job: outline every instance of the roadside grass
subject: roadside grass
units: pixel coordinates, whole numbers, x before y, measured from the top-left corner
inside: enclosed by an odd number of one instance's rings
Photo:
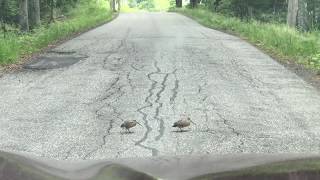
[[[197,21],[201,24],[211,28],[231,33],[239,36],[258,46],[264,50],[281,59],[290,60],[302,64],[306,67],[316,70],[320,73],[320,31],[306,32],[300,32],[284,24],[274,23],[263,23],[253,20],[246,22],[234,17],[230,17],[212,12],[204,8],[193,9],[181,8],[179,9],[171,9],[171,11],[177,12],[187,16]]]
[[[10,64],[17,62],[21,58],[28,56],[33,53],[40,51],[41,49],[55,42],[66,38],[78,32],[84,31],[111,20],[114,16],[109,7],[107,2],[99,0],[81,0],[80,4],[79,4],[67,14],[66,13],[67,18],[62,21],[57,21],[51,24],[47,25],[45,24],[41,27],[33,30],[33,32],[22,34],[15,32],[10,32],[6,34],[6,38],[3,38],[3,34],[0,33],[0,65]]]

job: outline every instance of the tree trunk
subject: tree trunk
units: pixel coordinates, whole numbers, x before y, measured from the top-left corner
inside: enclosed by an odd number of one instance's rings
[[[297,23],[298,11],[298,0],[289,0],[288,3],[288,7],[287,24],[291,27],[296,27]]]
[[[54,0],[50,0],[50,16],[49,23],[56,21],[54,19],[54,11],[55,5]]]
[[[273,0],[273,5],[272,3],[273,7],[273,15],[277,14],[277,0]]]
[[[40,4],[39,0],[29,0],[29,4],[30,6],[29,10],[30,10],[29,16],[30,18],[29,17],[31,27],[36,27],[41,25],[40,16]]]
[[[181,8],[182,6],[182,0],[176,0],[176,6],[177,8]]]
[[[0,21],[3,22],[4,22],[6,12],[4,11],[6,10],[5,7],[5,0],[0,0]]]
[[[190,0],[190,4],[191,8],[195,8],[197,5],[197,0]]]
[[[310,24],[309,15],[307,7],[308,7],[307,4],[308,6],[307,0],[299,0],[299,4],[298,17],[297,16],[298,22],[298,28],[301,30],[306,31],[310,30]]]
[[[116,12],[116,0],[110,0],[111,2],[111,8],[113,12]]]
[[[307,1],[305,0],[289,0],[288,5],[288,9],[287,24],[292,27],[297,27],[302,30],[306,31],[309,30],[310,26],[310,22],[308,16],[309,16],[307,8]]]
[[[110,7],[113,12],[116,12],[116,0],[110,0]]]
[[[19,0],[19,22],[21,31],[27,32],[28,31],[29,31],[28,13],[28,0]]]
[[[117,0],[118,8],[117,7],[118,11],[119,12],[120,12],[121,6],[121,0]]]
[[[249,6],[247,8],[248,15],[246,16],[250,19],[253,19],[254,15],[253,14],[253,7]]]
[[[3,32],[3,37],[6,38],[6,26],[5,21],[7,10],[5,9],[5,5],[6,1],[4,0],[0,0],[0,18],[1,28]]]
[[[215,0],[214,4],[213,2],[214,10],[217,11],[218,11],[218,7],[220,6],[222,0]]]
[[[2,11],[4,10],[3,5],[4,0],[0,0],[0,16],[1,20],[3,18],[3,14],[1,12]]]

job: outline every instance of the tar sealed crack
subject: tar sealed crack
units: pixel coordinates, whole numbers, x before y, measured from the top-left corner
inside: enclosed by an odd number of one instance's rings
[[[175,100],[177,97],[179,86],[179,81],[176,74],[177,69],[175,70],[174,70],[172,74],[174,74],[175,80],[175,85],[173,89],[172,90],[172,96],[170,98],[170,104],[174,104],[175,102]]]
[[[128,72],[126,76],[127,81],[132,91],[133,90],[134,90],[135,87],[133,85],[131,77],[130,79],[130,74],[132,73]]]
[[[107,133],[102,135],[102,143],[96,148],[92,150],[85,154],[83,158],[84,160],[89,158],[92,154],[96,152],[103,147],[106,143],[106,138],[111,132],[115,120],[113,119],[119,119],[123,121],[121,117],[120,118],[121,114],[117,109],[115,105],[112,105],[119,100],[125,93],[122,89],[125,85],[120,85],[120,78],[118,75],[113,81],[105,91],[105,95],[104,95],[95,103],[101,104],[99,108],[95,111],[96,117],[101,120],[104,120],[105,115],[101,112],[104,109],[111,109],[112,111],[112,115],[116,118],[111,118],[108,123]],[[113,98],[114,100],[112,101],[109,99]]]
[[[152,156],[157,156],[158,154],[158,150],[155,148],[149,147],[142,144],[147,139],[149,134],[152,130],[152,129],[148,123],[147,116],[148,116],[143,110],[145,109],[153,106],[153,104],[150,100],[151,97],[153,96],[154,92],[153,92],[156,87],[157,81],[151,79],[151,76],[154,74],[160,73],[160,69],[157,66],[157,61],[156,63],[155,61],[154,66],[156,69],[156,71],[154,72],[149,73],[147,76],[148,80],[151,81],[151,86],[148,90],[148,96],[146,97],[144,103],[145,101],[146,105],[136,110],[143,116],[143,118],[144,124],[147,130],[146,131],[144,134],[144,135],[140,140],[136,141],[135,145],[152,151]]]
[[[224,117],[219,113],[218,112],[216,113],[219,117],[219,118],[223,120],[223,122],[227,128],[231,130],[232,132],[233,133],[238,137],[240,138],[240,146],[239,144],[238,149],[241,151],[239,152],[243,152],[243,148],[242,147],[240,147],[244,145],[244,141],[242,140],[240,136],[241,136],[241,133],[239,132],[233,127],[229,124],[229,120]]]
[[[159,101],[161,97],[161,95],[164,91],[166,87],[166,82],[168,78],[169,74],[168,72],[164,77],[162,83],[161,82],[161,87],[160,91],[156,94],[157,98],[155,101],[158,105],[156,108],[156,112],[154,118],[158,120],[159,122],[159,134],[155,139],[156,141],[161,140],[159,139],[163,136],[165,128],[164,126],[164,122],[162,118],[159,118],[159,113],[160,109],[163,105],[164,104],[159,102]]]

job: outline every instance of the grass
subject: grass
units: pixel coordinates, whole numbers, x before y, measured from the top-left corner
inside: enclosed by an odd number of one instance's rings
[[[293,28],[291,28],[284,24],[274,23],[262,23],[254,20],[246,22],[234,17],[230,17],[212,12],[204,8],[192,9],[183,8],[179,9],[171,10],[180,13],[192,18],[202,24],[208,27],[238,35],[243,38],[244,38],[260,47],[264,50],[282,59],[288,59],[320,72],[320,31],[306,32],[299,32]]]
[[[28,56],[31,54],[39,51],[43,48],[59,40],[64,39],[78,32],[84,31],[111,20],[114,16],[114,15],[109,8],[107,2],[103,0],[81,0],[77,7],[71,10],[67,15],[67,19],[63,21],[58,21],[49,25],[44,25],[30,33],[23,34],[19,34],[15,32],[11,32],[7,33],[7,37],[3,39],[3,34],[0,33],[0,65],[10,64],[17,62],[21,58]]]

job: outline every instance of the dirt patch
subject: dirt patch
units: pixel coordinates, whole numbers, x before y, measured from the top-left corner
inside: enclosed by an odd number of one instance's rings
[[[287,61],[288,62],[278,61],[288,69],[296,74],[307,82],[311,84],[314,87],[320,91],[320,72],[318,72],[308,69],[303,66],[299,64],[294,63]]]

